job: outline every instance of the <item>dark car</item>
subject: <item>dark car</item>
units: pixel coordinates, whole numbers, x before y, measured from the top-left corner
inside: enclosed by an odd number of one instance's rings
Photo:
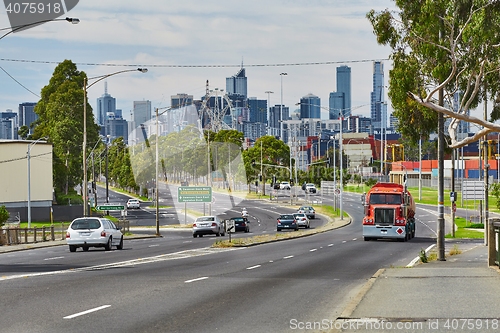
[[[273,189],[275,189],[279,190],[280,188],[280,183],[276,182],[278,183],[274,183],[273,185]]]
[[[250,232],[249,227],[249,223],[247,218],[245,217],[233,217],[229,219],[233,221],[234,221],[235,229],[234,231],[243,231],[246,233]]]
[[[283,229],[292,229],[296,231],[298,231],[299,227],[296,220],[294,215],[292,214],[281,214],[277,219],[277,230],[278,232],[282,230]]]

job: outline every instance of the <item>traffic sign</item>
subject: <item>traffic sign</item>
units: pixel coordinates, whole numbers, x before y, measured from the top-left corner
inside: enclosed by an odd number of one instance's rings
[[[122,205],[101,205],[96,207],[96,210],[107,211],[123,210],[126,208]]]
[[[188,186],[182,186],[178,188],[178,203],[189,202],[212,202],[212,187]]]

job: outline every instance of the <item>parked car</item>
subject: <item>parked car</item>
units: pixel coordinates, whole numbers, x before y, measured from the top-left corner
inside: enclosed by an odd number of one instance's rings
[[[280,184],[280,188],[281,190],[285,189],[286,190],[290,190],[291,188],[290,183],[286,181],[282,181]]]
[[[310,221],[306,214],[302,213],[295,213],[293,214],[296,220],[299,227],[303,227],[307,229],[311,228],[310,227]]]
[[[315,219],[315,209],[311,206],[301,206],[298,210],[297,212],[300,213],[305,213],[308,218],[311,219]]]
[[[208,234],[214,234],[218,237],[219,236],[224,236],[225,234],[224,224],[222,222],[217,216],[201,216],[196,219],[192,227],[193,237],[196,238],[197,236],[201,237]]]
[[[137,199],[129,199],[126,204],[127,209],[139,209],[140,207],[140,201]]]
[[[293,214],[281,214],[277,219],[277,230],[278,232],[282,230],[283,229],[294,229],[296,232],[299,228],[297,222]]]
[[[278,183],[274,183],[273,185],[273,189],[278,189],[279,191],[280,187],[280,183],[276,182]]]
[[[316,188],[315,184],[311,183],[307,183],[305,186],[305,192],[308,193],[315,193],[317,192],[317,188]]]
[[[250,231],[249,226],[249,222],[247,218],[245,217],[233,217],[229,219],[233,221],[234,221],[235,229],[234,231],[243,231],[246,233],[248,233]]]
[[[106,251],[111,250],[112,246],[116,246],[120,251],[123,247],[123,235],[119,227],[118,227],[110,220],[106,218],[92,217],[81,217],[73,220],[67,230],[66,237],[66,241],[69,246],[70,252],[75,252],[77,248],[82,247],[84,251],[88,251],[90,247],[104,247]]]

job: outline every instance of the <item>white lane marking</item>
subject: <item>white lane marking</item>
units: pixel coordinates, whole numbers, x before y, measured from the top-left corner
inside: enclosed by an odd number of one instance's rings
[[[335,244],[331,243],[333,244],[329,244],[328,247],[331,247]]]
[[[110,307],[112,305],[104,305],[93,309],[91,309],[78,313],[64,317],[62,318],[65,319],[71,319],[80,316],[97,311]]]
[[[61,256],[57,257],[53,257],[44,259],[45,261],[52,260],[63,259],[64,257],[65,256]]]
[[[183,281],[186,283],[196,282],[199,281],[204,280],[209,278],[207,277],[201,277],[199,278],[194,279]]]
[[[317,249],[311,249],[310,252],[318,251],[317,250]]]
[[[151,245],[147,246],[150,248],[153,247],[157,247],[160,245],[158,244],[153,244],[155,245]]]
[[[354,238],[353,241],[356,241],[357,239],[358,238]]]
[[[252,266],[245,269],[250,270],[261,267],[261,265],[256,265],[254,266]]]
[[[295,257],[292,255],[288,256],[282,258],[284,259],[289,259]]]
[[[345,241],[342,241],[342,243],[346,243],[348,241],[343,240]]]

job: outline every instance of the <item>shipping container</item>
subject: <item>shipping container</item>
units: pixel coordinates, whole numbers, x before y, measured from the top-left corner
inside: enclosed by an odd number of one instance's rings
[[[479,169],[479,160],[475,159],[476,160],[466,160],[465,163],[465,169],[470,170],[477,169],[475,170]]]
[[[432,160],[431,163],[431,168],[436,169],[434,168],[438,168],[438,161],[436,160]]]
[[[472,179],[479,179],[480,177],[479,170],[477,169],[468,169],[467,172],[467,178]]]
[[[431,168],[432,170],[432,161],[430,160],[422,160],[422,167],[423,171],[425,169],[429,169],[429,172]]]

